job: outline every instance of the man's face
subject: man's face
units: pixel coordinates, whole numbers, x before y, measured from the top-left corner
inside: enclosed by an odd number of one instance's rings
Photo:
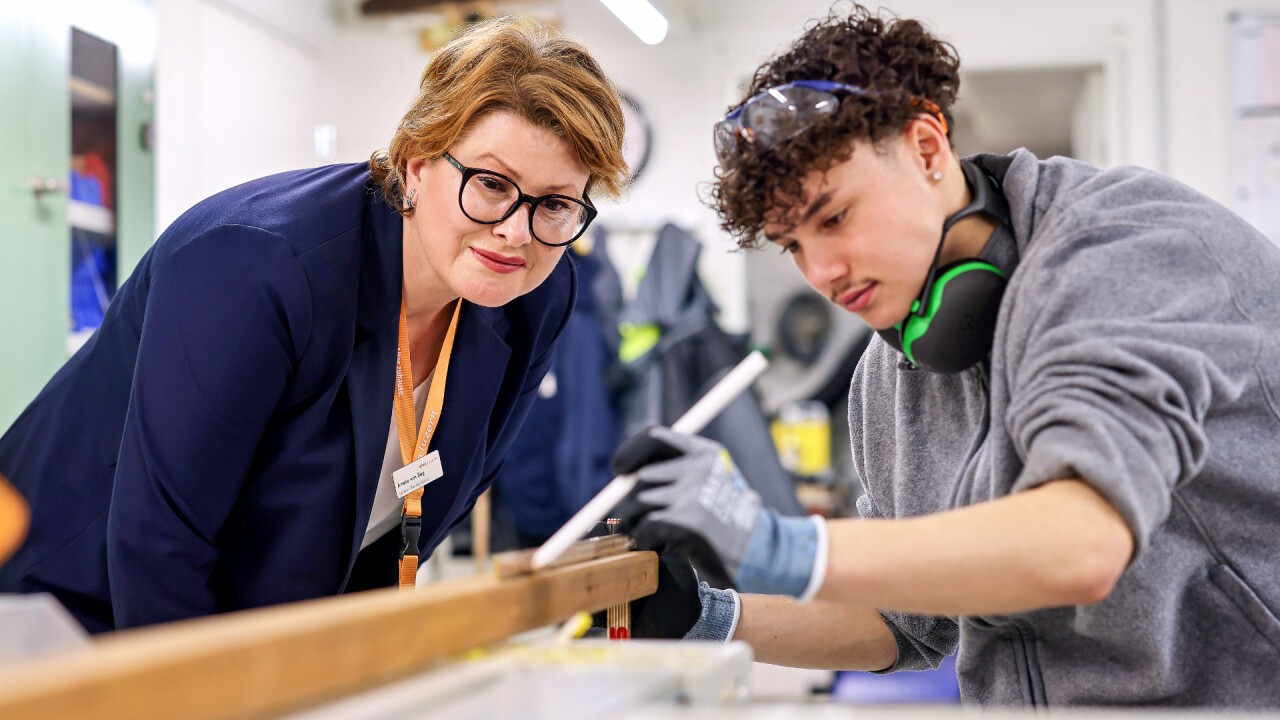
[[[811,286],[838,305],[855,314],[874,329],[887,329],[903,319],[920,291],[937,246],[945,213],[939,194],[910,142],[900,139],[883,143],[880,150],[865,141],[856,142],[850,159],[823,172],[812,171],[802,180],[807,202],[793,217],[799,222],[789,228],[777,214],[765,226],[766,237],[790,255]]]

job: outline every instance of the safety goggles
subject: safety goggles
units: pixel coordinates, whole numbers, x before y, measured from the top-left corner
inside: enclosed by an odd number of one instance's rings
[[[768,148],[779,142],[795,137],[836,112],[840,103],[839,93],[855,94],[866,97],[873,97],[878,94],[857,86],[839,82],[819,80],[799,80],[767,88],[730,112],[714,125],[714,143],[717,157],[722,167],[728,167],[744,142]],[[937,117],[943,125],[944,132],[948,131],[947,123],[940,108],[934,102],[921,98],[914,98],[912,104]]]

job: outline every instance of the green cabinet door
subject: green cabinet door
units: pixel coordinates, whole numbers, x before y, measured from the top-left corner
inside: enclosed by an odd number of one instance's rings
[[[52,11],[30,12],[10,3],[0,22],[0,125],[0,283],[0,427],[7,427],[67,356],[69,277],[69,228],[67,218],[68,170],[70,161],[69,34],[65,22]]]
[[[87,0],[83,2],[23,3],[5,1],[0,6],[0,432],[6,429],[68,357],[77,342],[72,337],[71,286],[77,238],[99,237],[112,253],[110,287],[99,285],[98,294],[105,301],[154,240],[154,160],[147,140],[154,115],[151,93],[154,86],[154,13],[150,4],[141,0]],[[69,199],[76,191],[71,182],[74,136],[73,117],[85,118],[85,84],[73,77],[73,37],[89,34],[114,53],[109,96],[90,88],[112,119],[110,207],[92,207]],[[72,223],[82,223],[86,207],[95,235],[73,235]]]

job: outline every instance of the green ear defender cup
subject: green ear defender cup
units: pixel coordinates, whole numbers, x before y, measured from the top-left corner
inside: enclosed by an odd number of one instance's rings
[[[961,165],[972,196],[970,204],[947,218],[930,270],[920,294],[907,317],[890,329],[878,331],[888,344],[901,352],[912,366],[932,372],[959,373],[978,363],[989,353],[994,335],[1001,297],[1007,282],[1007,275],[994,265],[977,259],[963,259],[938,268],[945,235],[957,221],[981,211],[1007,227],[1011,226],[1007,202],[992,180],[973,163],[962,159]]]
[[[998,268],[986,262],[975,260],[962,260],[941,268],[933,286],[925,315],[918,315],[914,312],[895,326],[902,340],[900,349],[912,365],[931,372],[958,373],[978,363],[990,349],[995,329],[997,312],[988,312],[987,308],[998,308],[1007,280],[1006,275]],[[919,300],[912,309],[919,307]]]

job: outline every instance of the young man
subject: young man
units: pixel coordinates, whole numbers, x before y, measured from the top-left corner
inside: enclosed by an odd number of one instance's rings
[[[763,509],[717,444],[654,428],[623,445],[617,469],[639,471],[642,482],[627,514],[642,545],[684,547],[697,562],[722,566],[748,595],[702,589],[703,613],[688,637],[747,639],[766,663],[887,671],[927,668],[954,651],[964,700],[987,704],[1280,706],[1280,482],[1280,250],[1228,210],[1168,178],[1131,167],[1103,171],[1065,158],[1040,159],[1026,151],[961,160],[949,142],[949,112],[958,88],[958,56],[915,21],[879,18],[859,7],[813,25],[792,48],[760,68],[746,97],[715,128],[720,169],[713,196],[725,228],[747,246],[770,244],[786,251],[814,288],[879,331],[851,381],[850,424],[855,465],[866,487],[856,520],[787,519]]]

